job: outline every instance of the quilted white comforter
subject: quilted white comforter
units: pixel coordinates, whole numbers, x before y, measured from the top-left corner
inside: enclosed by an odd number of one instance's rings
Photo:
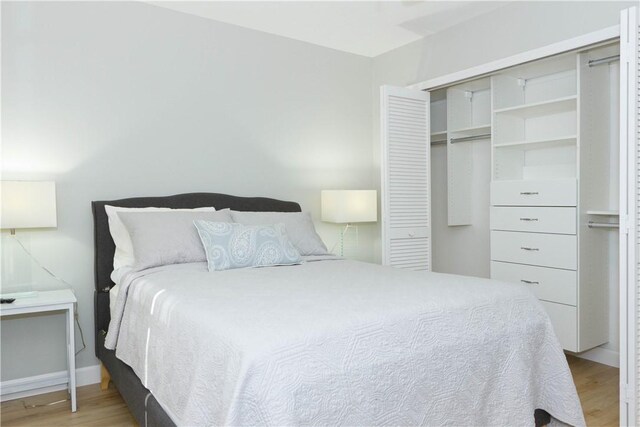
[[[205,263],[166,266],[124,276],[107,338],[107,347],[116,348],[116,356],[132,367],[177,425],[534,425],[533,410],[543,408],[558,420],[573,425],[584,425],[583,415],[567,363],[545,311],[525,287],[483,279],[431,273],[402,271],[366,263],[333,260],[307,263],[297,266],[207,272]]]

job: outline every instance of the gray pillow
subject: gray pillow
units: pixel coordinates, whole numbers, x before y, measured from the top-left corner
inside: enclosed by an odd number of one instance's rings
[[[206,261],[206,255],[194,224],[194,220],[203,220],[228,222],[232,221],[229,209],[214,212],[194,211],[140,212],[117,212],[119,216],[130,234],[134,253],[135,262],[134,266],[137,270],[163,265]]]
[[[301,260],[300,255],[287,237],[284,224],[246,226],[239,223],[215,222],[196,220],[195,225],[199,234],[206,253],[209,271],[216,271],[239,268],[300,264]]]
[[[306,212],[252,212],[230,211],[234,222],[240,223],[246,225],[264,225],[282,223],[285,225],[287,236],[301,255],[324,255],[328,254],[327,248],[316,231],[310,213]]]

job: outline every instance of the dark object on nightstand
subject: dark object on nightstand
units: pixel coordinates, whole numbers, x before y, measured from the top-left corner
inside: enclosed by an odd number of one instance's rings
[[[9,303],[13,303],[15,300],[15,298],[2,298],[1,300],[0,298],[0,303],[2,304]]]

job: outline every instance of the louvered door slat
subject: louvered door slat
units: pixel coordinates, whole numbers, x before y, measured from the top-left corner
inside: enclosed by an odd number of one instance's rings
[[[429,107],[429,93],[400,88],[383,87],[381,92],[382,104],[381,112],[382,134],[382,199],[383,241],[383,263],[400,268],[419,270],[429,270],[431,266],[430,186]]]

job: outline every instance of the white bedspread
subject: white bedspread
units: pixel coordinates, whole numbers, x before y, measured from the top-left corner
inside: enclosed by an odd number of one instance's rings
[[[542,306],[525,287],[490,280],[431,273],[402,271],[371,264],[340,260],[307,263],[297,266],[207,272],[205,263],[168,266],[127,274],[122,280],[106,346],[116,349],[116,356],[132,367],[177,425],[534,425],[533,410],[543,408],[559,420],[572,425],[585,425],[580,403],[563,353]]]

